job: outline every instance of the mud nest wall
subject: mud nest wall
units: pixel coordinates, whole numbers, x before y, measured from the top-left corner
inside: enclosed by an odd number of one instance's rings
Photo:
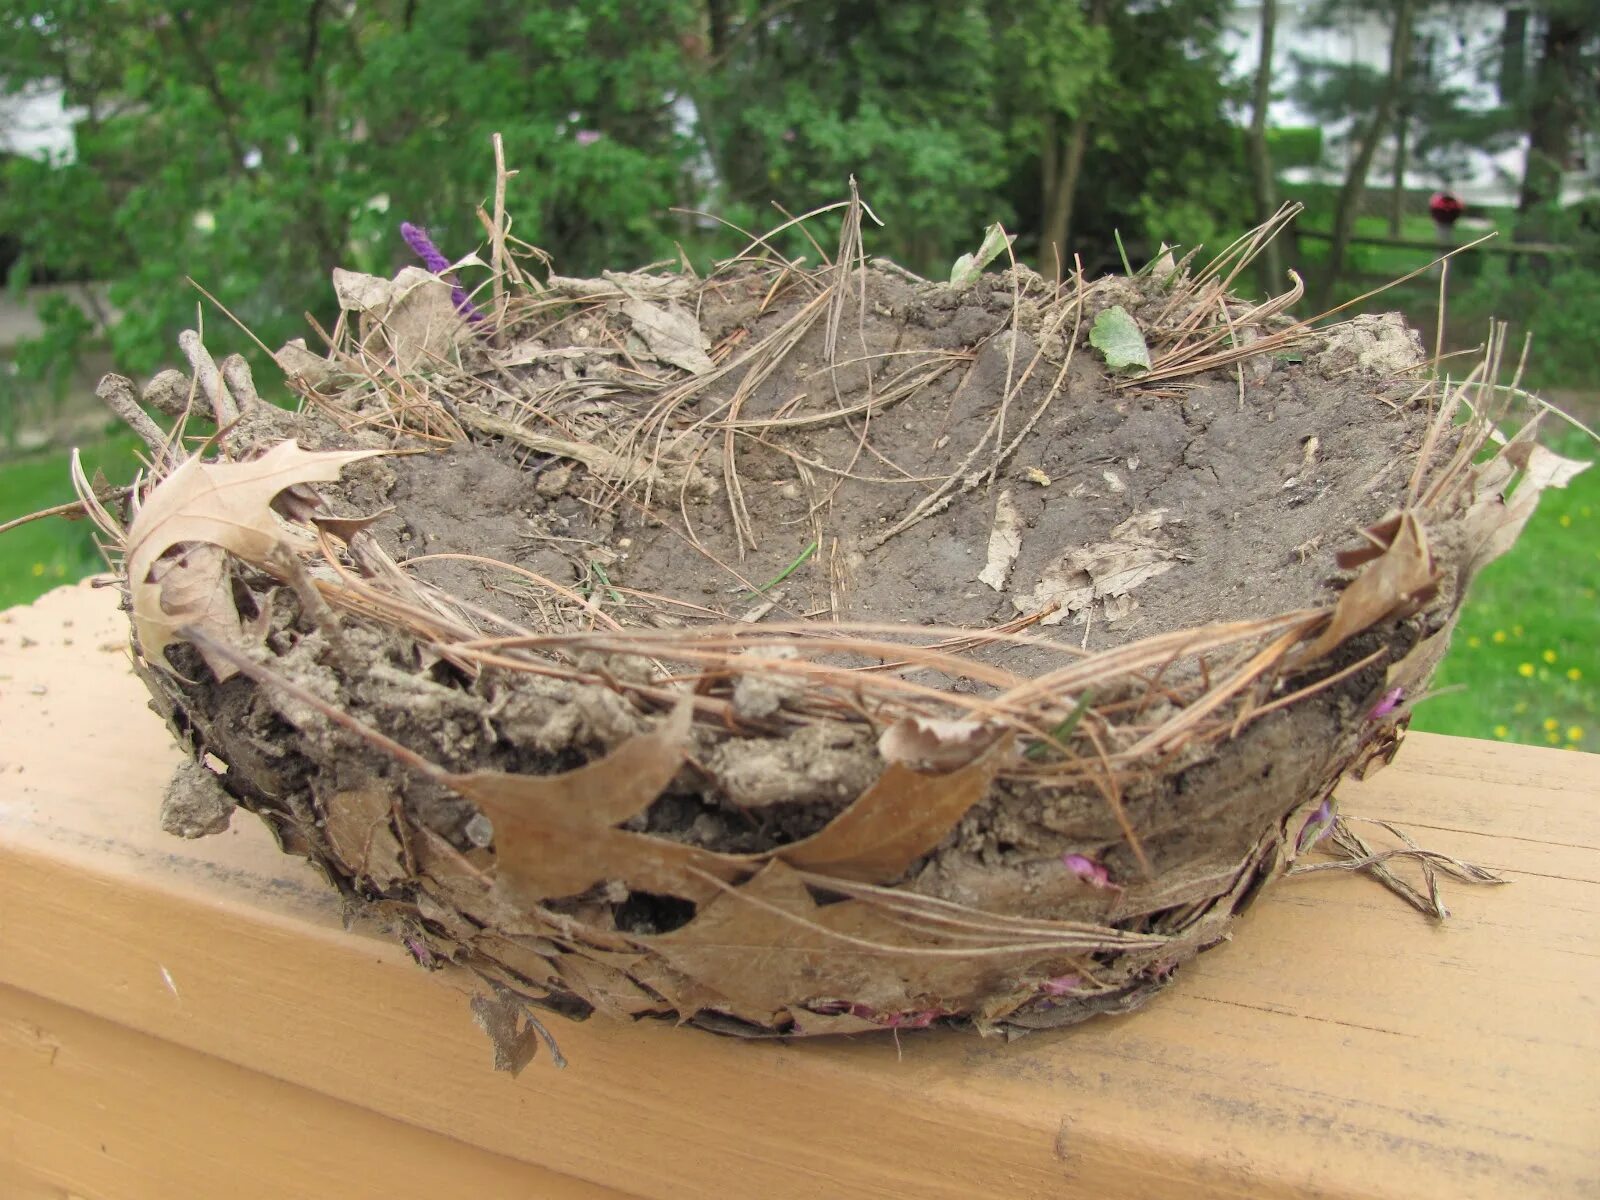
[[[261,404],[240,359],[218,365],[186,334],[192,374],[160,376],[146,398],[180,417],[203,408],[222,428],[212,454],[151,430],[152,470],[120,512],[83,493],[124,568],[140,673],[194,762],[169,801],[170,826],[191,834],[216,827],[233,801],[261,815],[288,851],[311,858],[354,906],[386,920],[420,963],[482,982],[478,1013],[510,1067],[533,1052],[525,1008],[674,1018],[726,1033],[811,1034],[956,1023],[1010,1034],[1138,1006],[1337,821],[1329,799],[1341,775],[1387,760],[1444,646],[1468,578],[1515,537],[1542,488],[1576,471],[1522,434],[1485,452],[1498,343],[1461,386],[1434,382],[1417,336],[1392,316],[1315,328],[1282,315],[1299,292],[1251,305],[1228,290],[1270,228],[1200,270],[1166,256],[1136,277],[1052,284],[1019,266],[955,284],[923,281],[865,254],[854,204],[831,259],[813,269],[756,246],[706,279],[675,271],[538,279],[497,239],[495,278],[474,303],[421,270],[390,280],[336,273],[344,316],[325,355],[293,343],[276,357],[305,403],[297,414]],[[109,379],[101,392],[127,413],[129,387]]]

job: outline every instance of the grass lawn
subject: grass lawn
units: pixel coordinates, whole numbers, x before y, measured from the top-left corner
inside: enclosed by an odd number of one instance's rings
[[[1474,583],[1449,655],[1434,681],[1434,694],[1418,703],[1413,727],[1436,732],[1582,749],[1600,749],[1600,477],[1599,466],[1579,476],[1569,488],[1547,490],[1515,550],[1486,569]],[[45,591],[103,569],[88,522],[51,520],[30,524],[0,536],[0,608],[28,602]],[[0,521],[72,499],[67,454],[58,452],[13,461],[0,466]],[[139,444],[130,433],[83,449],[90,474],[98,467],[115,483],[132,478]],[[1558,439],[1554,448],[1571,457],[1594,460],[1597,448],[1574,431]]]
[[[1417,704],[1413,728],[1437,732],[1588,750],[1600,749],[1600,532],[1600,466],[1581,474],[1568,488],[1545,490],[1536,514],[1509,555],[1485,568],[1472,587],[1449,653],[1434,680],[1435,695]],[[1571,457],[1595,461],[1598,448],[1575,430],[1555,440],[1554,448]]]
[[[47,519],[25,525],[0,535],[0,609],[29,601],[51,588],[105,569],[95,545],[93,526],[86,520]],[[62,451],[16,459],[0,464],[0,524],[37,510],[72,501],[76,497],[69,478],[69,453]],[[140,464],[135,452],[144,448],[131,433],[83,446],[84,469],[92,479],[97,468],[114,484],[128,481]]]

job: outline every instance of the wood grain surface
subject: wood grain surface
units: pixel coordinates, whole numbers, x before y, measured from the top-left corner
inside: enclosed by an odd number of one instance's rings
[[[917,1200],[1054,1197],[1600,1197],[1600,757],[1412,734],[1392,768],[1341,791],[1344,811],[1398,821],[1425,845],[1505,873],[1510,887],[1447,886],[1452,920],[1435,926],[1366,879],[1332,872],[1281,881],[1239,922],[1233,942],[1203,956],[1143,1012],[1006,1044],[945,1032],[790,1044],[737,1042],[665,1025],[549,1021],[570,1066],[541,1057],[516,1080],[491,1072],[489,1049],[451,978],[428,974],[370,931],[344,929],[331,894],[304,863],[281,856],[254,818],[240,813],[228,833],[191,843],[161,833],[156,812],[176,752],[126,665],[125,630],[111,593],[80,586],[0,615],[0,1197],[267,1197],[913,1197]]]

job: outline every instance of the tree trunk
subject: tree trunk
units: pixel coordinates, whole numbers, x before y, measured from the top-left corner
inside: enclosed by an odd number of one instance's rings
[[[1337,199],[1328,262],[1318,290],[1317,307],[1326,308],[1335,283],[1342,269],[1376,149],[1392,120],[1405,79],[1405,73],[1410,55],[1415,0],[1397,0],[1392,30],[1388,74],[1371,116],[1360,136]]]
[[[1090,116],[1086,111],[1073,121],[1068,135],[1051,157],[1057,164],[1054,181],[1047,191],[1047,206],[1044,214],[1041,241],[1041,255],[1046,268],[1053,266],[1054,276],[1058,282],[1070,274],[1072,257],[1070,246],[1072,217],[1090,125]],[[1047,269],[1042,271],[1049,278],[1051,271]]]
[[[1064,138],[1058,135],[1058,116],[1053,110],[1045,114],[1041,160],[1042,194],[1040,248],[1040,273],[1059,282],[1071,273],[1072,253],[1070,244],[1076,196],[1093,116],[1093,100],[1085,97]],[[1105,24],[1107,0],[1089,0],[1087,18],[1090,28]]]
[[[719,59],[729,50],[732,13],[729,0],[707,0],[707,19],[709,46],[709,53],[713,59]]]
[[[1554,11],[1547,12],[1547,24],[1533,83],[1528,112],[1528,151],[1518,205],[1517,237],[1521,240],[1541,239],[1549,235],[1548,213],[1559,204],[1563,172],[1571,152],[1571,135],[1578,118],[1577,97],[1584,29],[1574,13]]]
[[[1275,0],[1262,0],[1260,19],[1260,58],[1254,78],[1251,121],[1247,135],[1247,147],[1252,175],[1254,220],[1257,225],[1265,223],[1276,211],[1277,203],[1274,173],[1266,132],[1270,101],[1277,4]],[[1284,276],[1281,248],[1276,238],[1263,249],[1258,261],[1263,291],[1269,294],[1282,283]]]
[[[1404,178],[1408,156],[1408,138],[1410,121],[1407,114],[1402,113],[1396,123],[1395,134],[1395,156],[1391,189],[1389,219],[1389,237],[1396,238],[1401,237],[1405,195]]]

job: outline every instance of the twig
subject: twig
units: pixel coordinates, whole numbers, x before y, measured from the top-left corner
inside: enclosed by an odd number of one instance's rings
[[[132,382],[126,377],[115,374],[106,374],[96,388],[96,396],[135,433],[159,460],[168,454],[168,437],[140,407],[135,396]]]
[[[189,360],[200,388],[212,405],[216,425],[220,428],[233,424],[238,419],[238,409],[215,362],[195,330],[183,330],[178,337],[178,344]]]
[[[87,506],[84,500],[77,500],[37,511],[8,521],[0,525],[0,536],[13,529],[37,520],[60,516],[73,519],[75,514],[87,515]],[[103,502],[125,499],[134,490],[131,485],[103,491],[96,493],[96,499]]]
[[[233,354],[226,357],[221,364],[221,374],[241,414],[262,403],[253,381],[252,372],[247,360],[241,354]]]

